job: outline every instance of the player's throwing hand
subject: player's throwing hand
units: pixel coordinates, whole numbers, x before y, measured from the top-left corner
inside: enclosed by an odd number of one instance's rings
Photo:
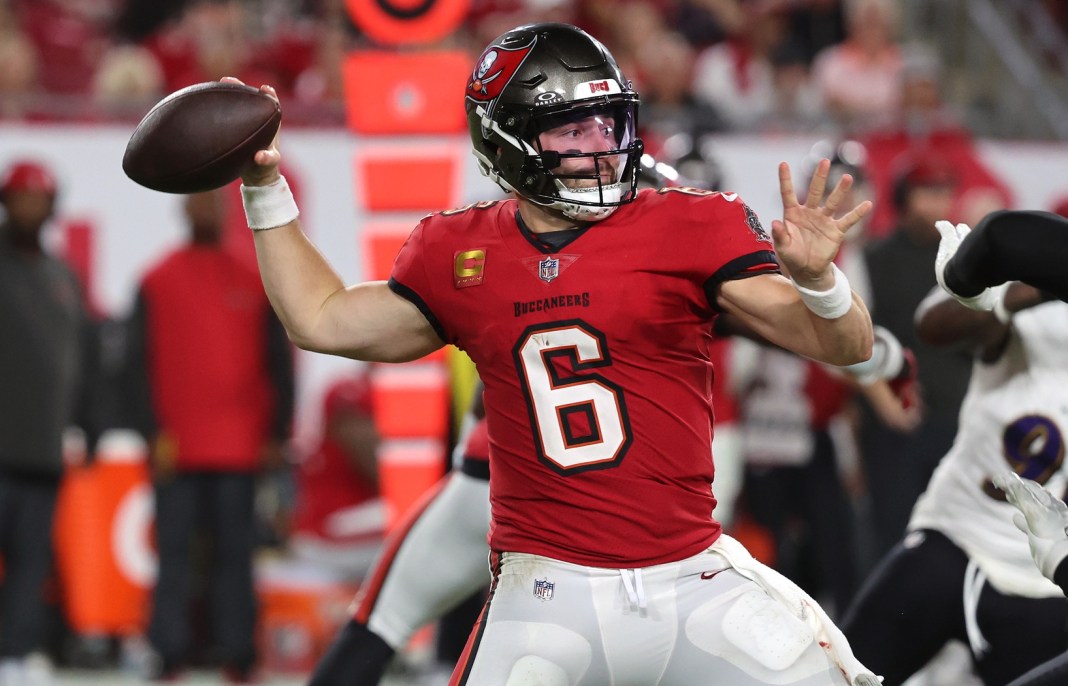
[[[268,148],[257,152],[254,158],[255,164],[248,167],[242,175],[242,183],[247,186],[265,186],[277,181],[280,175],[278,169],[281,159],[278,144],[281,128],[281,127]],[[274,87],[267,85],[261,85],[259,89],[277,101],[278,97]],[[221,82],[244,84],[240,80],[234,77],[227,76],[220,78]]]
[[[794,189],[789,165],[784,162],[779,165],[780,192],[783,204],[783,219],[772,221],[772,233],[775,249],[784,267],[795,282],[804,287],[819,291],[827,290],[833,286],[834,276],[830,268],[847,231],[870,211],[872,204],[869,200],[862,202],[841,217],[836,218],[841,204],[853,182],[852,175],[844,174],[821,206],[831,162],[827,159],[822,159],[814,172],[804,204],[799,202]]]

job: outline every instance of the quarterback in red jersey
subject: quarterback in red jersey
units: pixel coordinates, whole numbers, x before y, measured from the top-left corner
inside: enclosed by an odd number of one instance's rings
[[[767,234],[754,214],[736,195],[675,190],[636,192],[636,168],[643,146],[635,134],[638,98],[604,46],[583,31],[565,24],[533,24],[504,33],[481,54],[464,93],[473,145],[482,170],[516,198],[430,215],[416,228],[397,258],[391,280],[346,287],[300,229],[295,201],[278,172],[278,145],[259,152],[242,188],[265,288],[294,342],[307,349],[377,361],[410,361],[452,342],[470,353],[484,384],[491,452],[492,592],[452,684],[733,684],[878,684],[816,602],[722,533],[712,514],[710,324],[721,311],[738,317],[759,336],[796,353],[837,366],[865,361],[872,353],[872,329],[869,314],[832,261],[846,233],[871,207],[839,208],[852,179],[845,175],[821,205],[829,162],[820,162],[803,203],[798,201],[787,164],[778,169],[784,213]]]

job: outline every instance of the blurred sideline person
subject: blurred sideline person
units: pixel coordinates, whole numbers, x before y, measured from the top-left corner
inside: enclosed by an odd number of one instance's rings
[[[331,572],[340,579],[351,581],[363,579],[382,544],[386,523],[385,504],[379,497],[377,462],[378,435],[374,421],[369,382],[364,374],[343,377],[330,385],[324,396],[322,436],[317,447],[298,462],[296,477],[296,504],[293,516],[293,528],[288,543],[291,551],[299,558]]]
[[[1068,341],[1068,307],[1032,287],[1017,282],[1008,287],[998,314],[968,309],[937,288],[917,311],[917,334],[929,345],[972,351],[975,358],[969,389],[960,409],[960,429],[951,449],[942,459],[914,509],[905,536],[870,577],[842,623],[858,656],[886,676],[886,685],[899,684],[918,670],[952,638],[969,645],[977,673],[985,684],[1003,684],[1068,648],[1068,608],[1058,588],[1045,579],[1031,561],[1026,539],[1011,524],[1011,507],[990,479],[1009,468],[1063,492],[1068,480],[1063,464],[1064,428],[1068,423],[1068,361],[1063,354]],[[941,220],[937,226],[943,237],[935,260],[937,280],[943,283],[946,266],[960,242],[955,226]]]
[[[482,384],[477,386],[454,456],[454,469],[406,515],[402,523],[387,537],[381,553],[354,600],[352,615],[316,668],[309,686],[377,685],[394,656],[405,647],[417,629],[441,617],[489,583],[487,533],[490,527],[489,484],[489,441],[482,398]]]
[[[643,147],[634,130],[639,100],[602,44],[569,24],[533,24],[504,33],[480,55],[465,93],[474,151],[484,172],[518,197],[430,215],[415,229],[395,261],[391,280],[346,287],[300,229],[296,205],[277,169],[281,156],[273,144],[243,176],[246,216],[254,233],[263,283],[292,339],[308,349],[376,361],[411,361],[452,342],[468,351],[484,381],[489,436],[508,436],[491,450],[492,592],[452,679],[453,685],[528,680],[548,684],[626,682],[692,685],[695,673],[722,684],[877,684],[817,603],[780,575],[753,559],[710,515],[713,510],[708,342],[716,313],[729,311],[774,343],[831,364],[852,365],[872,356],[872,329],[865,307],[831,263],[846,231],[871,209],[866,202],[835,220],[849,176],[821,203],[828,165],[821,162],[804,203],[798,202],[788,165],[778,168],[785,218],[772,223],[773,239],[736,194],[689,190],[635,193],[637,163]]]
[[[0,552],[3,558],[3,578],[0,582],[0,686],[23,686],[50,683],[50,672],[28,656],[41,647],[47,614],[43,587],[52,567],[52,526],[60,480],[64,470],[63,435],[68,425],[79,424],[91,435],[98,429],[90,415],[95,382],[97,349],[91,319],[85,308],[80,285],[69,267],[42,248],[42,231],[56,209],[57,183],[51,172],[39,162],[24,160],[12,163],[0,178],[0,200],[4,213],[0,227],[0,357],[4,370],[0,384]]]
[[[256,660],[253,637],[256,614],[252,567],[254,539],[254,487],[261,465],[278,463],[292,422],[294,384],[292,355],[285,333],[271,310],[254,271],[222,246],[223,194],[217,191],[185,196],[189,241],[164,257],[143,277],[129,326],[127,389],[134,425],[148,442],[155,495],[155,520],[159,565],[148,636],[160,659],[156,678],[174,679],[189,661],[192,641],[189,612],[193,583],[193,533],[204,530],[210,538],[208,600],[212,637],[227,679],[239,683],[251,680]]]
[[[873,559],[880,559],[901,539],[909,520],[910,512],[942,456],[949,450],[957,431],[959,409],[973,365],[968,352],[955,348],[937,348],[919,340],[913,323],[918,306],[936,284],[932,268],[940,239],[934,223],[952,212],[957,178],[955,172],[938,156],[923,154],[907,158],[897,172],[894,195],[899,214],[896,231],[864,247],[872,296],[867,301],[875,325],[883,326],[917,356],[919,399],[924,411],[923,420],[909,432],[883,422],[868,404],[861,404],[859,443],[867,482],[878,485],[868,490],[874,533]]]

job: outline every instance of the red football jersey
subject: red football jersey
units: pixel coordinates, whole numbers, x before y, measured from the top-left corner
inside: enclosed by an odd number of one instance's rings
[[[468,352],[483,382],[491,449],[492,550],[534,553],[582,565],[609,567],[645,566],[678,560],[699,552],[717,539],[721,528],[711,515],[715,502],[712,495],[710,323],[717,313],[709,297],[723,281],[779,269],[769,238],[751,210],[735,195],[673,188],[639,193],[638,199],[579,233],[559,249],[546,247],[518,221],[516,201],[489,202],[428,216],[415,228],[396,259],[390,284],[394,291],[416,304],[443,338]]]

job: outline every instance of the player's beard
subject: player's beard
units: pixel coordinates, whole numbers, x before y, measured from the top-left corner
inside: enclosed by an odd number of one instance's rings
[[[590,165],[578,169],[568,170],[562,167],[552,170],[558,174],[592,176],[599,171],[599,179],[589,178],[565,178],[561,180],[567,188],[574,190],[594,188],[601,186],[607,186],[618,183],[619,155],[612,155],[597,159]]]

